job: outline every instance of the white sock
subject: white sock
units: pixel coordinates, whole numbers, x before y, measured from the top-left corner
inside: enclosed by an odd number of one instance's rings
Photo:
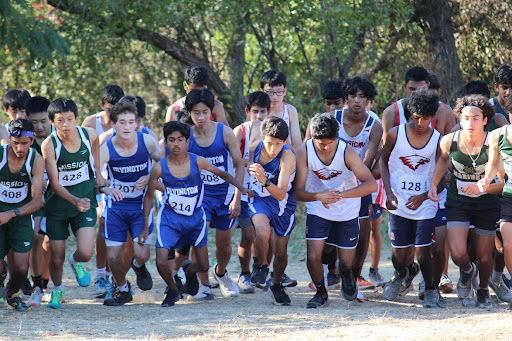
[[[499,283],[501,280],[501,279],[503,272],[497,272],[494,270],[493,270],[491,278],[492,281],[495,282]]]
[[[69,259],[69,263],[73,265],[77,263],[78,263],[74,258],[74,256],[75,252],[74,252],[70,254]]]
[[[61,285],[57,286],[54,287],[54,290],[64,291],[64,284],[62,283]]]
[[[105,271],[105,278],[111,277],[112,275],[113,274],[109,271]]]
[[[128,286],[128,282],[125,282],[125,284],[121,286],[118,286],[118,289],[122,292],[128,292],[129,288]]]
[[[141,264],[139,265],[136,260],[136,258],[133,258],[132,264],[137,268],[139,268],[143,265]]]
[[[96,278],[100,278],[105,279],[106,277],[106,267],[102,267],[104,268],[96,268]]]
[[[327,276],[329,271],[328,269],[328,265],[326,264],[322,264],[323,265],[324,285],[326,289],[328,287],[328,283]]]

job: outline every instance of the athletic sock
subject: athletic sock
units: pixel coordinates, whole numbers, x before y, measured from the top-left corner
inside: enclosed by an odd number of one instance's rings
[[[243,275],[249,275],[252,273],[249,271],[245,272],[243,271],[240,273]]]
[[[105,271],[105,278],[108,278],[112,276],[112,273],[109,271]]]
[[[128,282],[125,282],[125,284],[121,286],[118,286],[119,291],[124,292],[128,292],[129,289]]]
[[[136,268],[140,268],[143,264],[139,265],[134,257],[132,263]]]
[[[324,295],[322,294],[327,294],[327,291],[325,286],[323,282],[323,281],[318,283],[314,283],[315,286],[317,290],[317,293],[321,294]]]
[[[473,268],[473,264],[471,262],[470,264],[470,269],[467,271],[466,271],[462,269],[463,273],[468,274],[470,274],[472,272]]]
[[[48,287],[49,279],[44,279],[40,280],[42,281],[42,289],[47,289]]]
[[[38,287],[42,290],[43,289],[43,285],[41,275],[37,275],[39,276],[32,276],[33,285],[34,287]]]
[[[70,254],[69,259],[69,263],[73,265],[78,263],[74,258],[74,256],[75,252],[74,252]]]
[[[503,272],[498,272],[494,270],[493,270],[491,278],[492,281],[495,282],[499,283],[501,280],[501,278],[503,274]]]
[[[324,286],[326,287],[328,286],[328,282],[327,277],[329,271],[328,266],[328,264],[322,264],[323,266],[323,272],[324,282]]]
[[[105,279],[106,277],[106,267],[102,267],[104,268],[96,268],[96,278],[100,278]]]
[[[57,286],[55,286],[54,290],[64,291],[64,284],[62,283],[61,285]]]

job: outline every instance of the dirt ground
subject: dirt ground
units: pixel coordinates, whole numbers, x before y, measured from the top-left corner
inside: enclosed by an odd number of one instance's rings
[[[448,307],[444,309],[424,309],[415,292],[396,302],[389,302],[382,298],[382,291],[372,290],[363,291],[367,302],[348,302],[342,298],[339,289],[330,291],[330,307],[316,309],[306,309],[306,303],[314,295],[307,286],[309,280],[304,255],[298,253],[291,259],[287,274],[299,280],[298,287],[287,289],[293,304],[288,307],[274,306],[268,294],[259,288],[255,294],[242,295],[237,298],[224,298],[216,288],[214,301],[192,303],[182,300],[173,307],[161,308],[165,285],[159,277],[153,260],[148,263],[154,279],[154,288],[149,292],[141,292],[135,287],[136,294],[133,302],[123,307],[105,307],[101,300],[92,298],[93,287],[79,288],[67,265],[65,269],[66,301],[62,310],[53,310],[41,305],[26,313],[17,312],[4,305],[0,306],[0,339],[73,339],[141,339],[152,340],[169,339],[192,340],[215,339],[223,340],[290,339],[310,340],[317,339],[401,340],[405,338],[423,340],[481,340],[485,339],[509,340],[512,333],[511,314],[507,304],[498,304],[491,311],[463,307],[455,294],[447,294]],[[382,273],[388,280],[392,273],[389,248],[384,248],[380,267]],[[234,254],[230,266],[232,278],[237,276],[237,260]],[[452,263],[449,274],[454,282],[458,279],[458,272]],[[135,282],[134,274],[130,270],[129,281]],[[367,275],[368,261],[363,272]],[[90,261],[88,267],[93,268],[94,262]]]

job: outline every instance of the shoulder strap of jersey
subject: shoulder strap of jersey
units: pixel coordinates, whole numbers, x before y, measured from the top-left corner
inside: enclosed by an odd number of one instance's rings
[[[90,167],[94,177],[96,176],[95,170],[94,159],[92,151],[92,147],[90,142],[89,135],[86,129],[82,127],[78,126],[77,126],[80,137],[86,146],[89,151],[89,161]]]
[[[454,151],[453,152],[458,150],[458,142],[460,131],[461,130],[457,130],[453,135],[452,137],[452,141],[450,147],[450,152]]]
[[[1,147],[2,153],[2,158],[0,162],[0,171],[7,163],[7,159],[8,153],[7,151],[8,145],[5,145]]]
[[[398,126],[400,123],[400,110],[398,106],[398,101],[393,104],[394,108],[395,115],[394,124],[393,126]]]
[[[246,127],[245,123],[242,123],[240,127],[241,129],[242,136],[241,141],[240,151],[241,151],[243,157],[244,153],[246,140]]]
[[[25,167],[30,180],[32,183],[32,169],[34,164],[35,158],[35,154],[37,153],[33,148],[29,148],[29,150],[25,163]]]
[[[336,109],[335,112],[335,118],[338,123],[338,124],[342,125],[343,123],[343,109]]]

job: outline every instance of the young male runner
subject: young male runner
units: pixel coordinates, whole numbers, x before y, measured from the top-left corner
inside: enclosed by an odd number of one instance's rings
[[[6,293],[7,303],[18,311],[26,311],[31,309],[22,299],[19,290],[27,279],[29,260],[29,253],[31,249],[33,236],[33,223],[31,214],[40,208],[42,203],[42,187],[44,167],[44,162],[42,158],[35,150],[30,147],[34,139],[34,128],[31,122],[25,119],[14,119],[9,125],[10,144],[0,147],[0,297],[4,297],[4,281],[7,275],[7,270],[4,258],[12,248],[13,254],[12,260],[9,265],[12,268],[9,287]]]
[[[232,130],[228,127],[210,120],[210,116],[215,104],[214,95],[207,89],[191,90],[186,97],[185,104],[194,123],[191,129],[189,148],[190,152],[204,157],[215,166],[231,174],[235,171],[235,178],[242,184],[244,175],[244,166],[241,153]],[[231,242],[234,220],[240,214],[240,191],[236,188],[233,195],[233,187],[223,179],[205,169],[202,173],[202,179],[205,186],[205,194],[204,207],[208,227],[216,228],[216,251],[217,263],[212,268],[212,277],[219,282],[222,294],[226,297],[238,296],[239,292],[238,286],[233,282],[226,268],[229,262],[232,251]],[[208,280],[204,273],[199,275],[204,285],[208,284]]]
[[[490,103],[492,104],[494,108],[496,113],[502,114],[506,119],[509,124],[510,120],[508,114],[504,108],[507,98],[512,95],[512,64],[507,65],[503,65],[498,68],[495,74],[495,81],[494,85],[498,95],[490,99]]]
[[[109,279],[110,273],[107,268],[107,251],[104,238],[102,236],[104,229],[104,220],[102,216],[102,209],[101,205],[102,199],[102,195],[97,195],[96,199],[98,203],[97,218],[99,221],[99,226],[95,241],[96,261],[96,267],[94,297],[99,298],[105,297],[110,288],[112,290],[112,284]],[[86,117],[82,123],[82,127],[88,127],[94,129],[99,137],[113,127],[110,118],[110,109],[124,96],[124,92],[120,86],[111,84],[102,89],[101,94],[101,100],[100,104],[102,111],[90,116]]]
[[[207,230],[207,219],[202,206],[203,200],[207,200],[204,194],[202,178],[205,170],[229,183],[234,185],[246,195],[247,190],[235,179],[228,173],[214,166],[204,158],[195,154],[187,152],[191,131],[188,126],[180,122],[173,121],[167,123],[164,127],[164,137],[170,153],[156,164],[151,171],[148,187],[144,200],[143,212],[144,218],[144,227],[141,237],[147,236],[149,232],[150,210],[152,205],[154,191],[158,184],[158,179],[162,178],[165,187],[164,202],[164,208],[159,211],[156,226],[157,231],[156,254],[157,269],[169,288],[161,306],[172,306],[180,297],[177,286],[173,279],[172,272],[168,259],[171,248],[186,245],[192,245],[196,258],[195,262],[186,261],[183,265],[187,280],[187,290],[190,295],[196,295],[199,289],[199,283],[195,273],[208,271]],[[187,104],[191,99],[187,98]]]
[[[361,204],[360,198],[377,190],[377,185],[371,173],[360,158],[356,151],[346,142],[338,137],[338,123],[333,116],[322,114],[318,114],[310,120],[311,138],[297,150],[297,171],[294,187],[294,195],[297,200],[306,202],[307,210],[306,233],[308,261],[308,269],[316,289],[316,295],[307,303],[307,308],[315,308],[326,305],[328,296],[324,281],[322,262],[322,251],[326,243],[336,247],[340,263],[342,283],[342,294],[348,300],[354,300],[357,296],[357,284],[352,269],[355,262],[356,251],[359,235],[359,227],[358,214]]]
[[[503,183],[492,184],[483,193],[477,185],[477,181],[484,177],[485,168],[488,158],[488,134],[484,128],[494,115],[493,107],[484,96],[476,95],[471,95],[458,99],[454,112],[459,120],[462,129],[443,137],[440,144],[441,154],[436,165],[434,176],[432,180],[428,195],[431,200],[438,201],[437,190],[434,185],[438,183],[444,175],[450,162],[452,166],[452,175],[446,203],[447,213],[447,237],[453,262],[460,268],[460,276],[457,286],[457,294],[460,298],[464,298],[463,305],[475,305],[484,308],[491,308],[492,304],[490,300],[488,285],[493,266],[492,257],[496,229],[495,225],[498,220],[499,212],[497,195],[489,193],[499,193],[503,187]],[[467,251],[468,230],[470,225],[474,225],[476,234],[476,265],[470,261]],[[472,281],[478,268],[480,281],[478,287],[472,288]],[[473,296],[473,288],[477,293],[477,301],[469,299]]]
[[[5,112],[8,116],[8,122],[0,127],[0,145],[4,145],[9,143],[8,124],[11,121],[18,118],[26,118],[26,115],[24,107],[25,102],[31,97],[28,91],[23,89],[15,89],[7,92],[4,96],[2,100],[2,106]]]
[[[384,287],[384,297],[391,301],[398,297],[403,282],[412,277],[408,275],[419,271],[418,264],[414,262],[414,254],[418,259],[425,283],[425,295],[424,308],[440,307],[439,294],[433,282],[431,248],[435,225],[435,218],[437,211],[437,204],[427,198],[428,189],[433,175],[439,148],[440,133],[429,126],[439,107],[439,97],[431,91],[422,89],[412,93],[408,102],[408,108],[412,118],[412,122],[400,125],[390,130],[380,158],[380,169],[387,197],[386,206],[389,212],[389,234],[392,245],[392,259],[395,273],[390,281]]]
[[[238,225],[241,229],[241,239],[238,248],[238,252],[241,270],[238,281],[238,286],[241,293],[254,293],[255,289],[250,280],[251,274],[250,268],[251,252],[255,236],[254,227],[250,218],[247,196],[241,196],[241,211],[238,217]],[[249,120],[236,127],[233,131],[243,157],[245,163],[249,163],[250,152],[249,148],[251,133],[254,121],[262,121],[267,118],[271,103],[270,98],[265,92],[257,91],[246,95],[246,107],[245,111]],[[250,177],[247,170],[244,175],[244,186],[250,188]]]
[[[69,255],[69,262],[80,286],[88,286],[90,282],[90,274],[82,267],[82,262],[88,262],[92,256],[94,241],[94,226],[96,222],[96,201],[95,184],[101,186],[105,183],[99,171],[99,150],[98,137],[95,130],[76,126],[78,111],[76,104],[71,99],[59,98],[51,103],[48,110],[50,120],[56,129],[43,143],[41,147],[50,184],[45,194],[46,233],[49,235],[51,252],[50,274],[55,287],[48,307],[60,310],[65,293],[62,276],[65,253],[66,240],[69,236],[69,227],[76,236],[77,249]]]
[[[137,125],[137,109],[131,100],[121,100],[110,109],[110,117],[117,134],[103,144],[100,151],[101,159],[100,166],[106,165],[110,187],[102,186],[99,191],[105,194],[106,209],[104,214],[105,220],[105,227],[103,235],[106,242],[109,267],[113,274],[117,289],[113,297],[105,300],[104,305],[115,306],[122,305],[132,300],[132,295],[129,284],[126,279],[127,271],[122,261],[122,248],[127,239],[128,231],[134,242],[134,256],[131,261],[131,265],[137,276],[137,284],[141,290],[150,290],[152,286],[152,278],[144,263],[149,259],[153,227],[152,221],[149,222],[149,235],[145,236],[145,240],[140,240],[143,229],[143,216],[141,210],[151,167],[151,160],[159,161],[161,157],[161,152],[157,141],[149,135],[136,131]]]
[[[296,108],[290,104],[283,102],[287,91],[287,80],[285,74],[279,71],[271,70],[264,73],[263,74],[260,79],[260,90],[266,92],[271,99],[271,107],[269,116],[273,116],[281,118],[285,121],[288,126],[290,134],[288,142],[295,151],[302,143],[298,115]]]
[[[296,202],[292,194],[292,183],[294,179],[296,166],[294,153],[286,143],[289,135],[287,123],[282,119],[271,116],[263,121],[261,125],[261,140],[254,150],[253,164],[249,165],[249,173],[251,177],[251,188],[254,192],[254,199],[249,202],[249,207],[251,211],[251,219],[255,228],[256,237],[254,242],[256,255],[259,261],[251,275],[251,284],[256,285],[264,285],[269,271],[267,259],[270,235],[273,227],[274,241],[274,266],[272,284],[268,287],[268,292],[276,305],[290,305],[290,300],[282,284],[282,278],[287,265],[287,248],[290,235],[295,225],[295,214]]]
[[[40,233],[40,225],[45,223],[43,215],[45,210],[41,208],[32,214],[34,222],[34,235],[32,248],[30,258],[30,267],[32,275],[33,287],[33,292],[27,304],[34,306],[40,305],[44,296],[44,292],[47,288],[47,284],[49,279],[49,242],[48,238],[44,232]],[[27,117],[34,126],[34,140],[31,146],[42,156],[41,145],[52,131],[52,127],[47,110],[51,100],[40,96],[35,96],[25,101],[25,109]],[[43,193],[46,191],[48,178],[45,170],[43,177]]]
[[[199,65],[192,65],[185,70],[183,86],[187,96],[190,91],[195,89],[199,90],[206,89],[207,87],[209,76],[208,69]],[[227,121],[223,105],[218,99],[215,99],[215,104],[209,119],[225,125],[229,127],[229,123]],[[173,121],[174,112],[186,109],[185,100],[186,96],[179,99],[168,108],[166,114],[166,122]]]

